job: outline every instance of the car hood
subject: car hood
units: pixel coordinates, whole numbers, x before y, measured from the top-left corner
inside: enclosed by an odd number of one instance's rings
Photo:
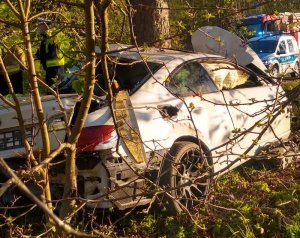
[[[206,26],[198,29],[192,35],[192,43],[194,51],[199,52],[215,54],[221,55],[225,57],[230,58],[238,62],[238,64],[256,71],[256,72],[264,75],[267,69],[261,60],[255,52],[246,44],[244,44],[241,38],[234,34],[221,28],[214,26]]]
[[[273,58],[276,56],[274,54],[266,53],[259,53],[257,54],[262,61],[268,60],[269,58]]]

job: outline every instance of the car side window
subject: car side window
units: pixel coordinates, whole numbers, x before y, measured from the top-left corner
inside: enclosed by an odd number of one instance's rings
[[[286,54],[286,46],[285,41],[281,41],[279,45],[278,52],[280,54]]]
[[[200,63],[196,61],[192,61],[194,62],[189,62],[184,65],[177,70],[170,76],[166,82],[167,88],[173,93],[180,96],[188,96],[193,95],[196,93],[204,94],[218,91],[218,89],[207,73],[206,71]]]
[[[289,52],[292,52],[290,53],[295,52],[294,46],[292,41],[293,40],[289,39],[288,38],[287,43],[289,50]]]
[[[144,82],[150,78],[151,74],[153,74],[160,69],[164,65],[159,63],[153,62],[149,62],[148,61],[146,65],[143,61],[130,60],[124,59],[119,59],[119,62],[114,62],[109,64],[108,67],[110,79],[114,82],[114,87],[118,86],[118,90],[127,90],[131,94],[135,92]],[[96,89],[95,92],[96,95],[104,95],[106,88],[101,64],[98,64],[96,71],[96,75],[97,83],[95,86]]]
[[[248,72],[241,70],[243,69],[236,68],[236,66],[226,63],[202,63],[205,68],[210,76],[218,87],[219,89],[223,90],[227,90],[237,88],[244,88],[251,87],[260,86],[262,85],[257,79],[254,75],[250,75]]]

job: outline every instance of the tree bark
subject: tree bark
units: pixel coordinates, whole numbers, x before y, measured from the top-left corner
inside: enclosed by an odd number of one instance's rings
[[[171,41],[164,39],[169,36],[169,27],[170,29],[169,20],[169,11],[168,4],[166,0],[146,0],[142,1],[138,0],[130,0],[131,6],[135,11],[133,15],[133,28],[136,39],[137,44],[140,45],[146,44],[150,46],[163,47],[171,47]]]
[[[29,8],[24,8],[24,6],[20,1],[18,5],[19,11],[14,13],[19,19],[21,23],[21,28],[24,40],[25,49],[28,67],[29,77],[29,81],[33,98],[34,106],[37,115],[39,127],[42,139],[43,145],[42,156],[42,160],[48,157],[50,150],[50,142],[49,137],[48,130],[42,105],[42,103],[39,91],[37,78],[34,64],[34,60],[32,52],[32,48],[30,34],[28,18]],[[41,198],[50,210],[53,210],[51,199],[51,193],[49,181],[47,168],[41,168],[38,172],[38,179],[40,180],[43,187],[43,194]],[[52,219],[46,215],[50,223],[53,223]],[[12,8],[11,10],[13,11],[16,9]],[[6,1],[7,5],[10,3]]]

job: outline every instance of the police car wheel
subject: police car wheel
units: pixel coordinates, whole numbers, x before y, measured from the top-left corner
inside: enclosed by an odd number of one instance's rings
[[[279,69],[277,65],[274,65],[271,70],[271,75],[274,77],[278,77],[279,75]]]

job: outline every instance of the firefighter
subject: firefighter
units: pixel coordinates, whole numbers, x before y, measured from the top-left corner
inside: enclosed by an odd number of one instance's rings
[[[23,94],[23,69],[19,62],[17,61],[19,60],[23,65],[25,62],[25,56],[23,50],[18,46],[14,46],[9,49],[11,53],[7,52],[4,54],[2,51],[2,58],[11,83],[14,90],[14,93],[19,94]],[[0,71],[0,94],[5,95],[9,94],[9,89],[6,82],[4,73]],[[16,61],[15,57],[19,58]]]
[[[49,27],[52,24],[48,22],[43,22],[39,24],[38,29],[41,39],[40,47],[36,55],[46,73],[46,83],[49,87],[53,86],[55,82],[62,79],[63,78],[64,70],[64,57],[58,45],[55,41],[55,37],[52,37],[50,32]]]

